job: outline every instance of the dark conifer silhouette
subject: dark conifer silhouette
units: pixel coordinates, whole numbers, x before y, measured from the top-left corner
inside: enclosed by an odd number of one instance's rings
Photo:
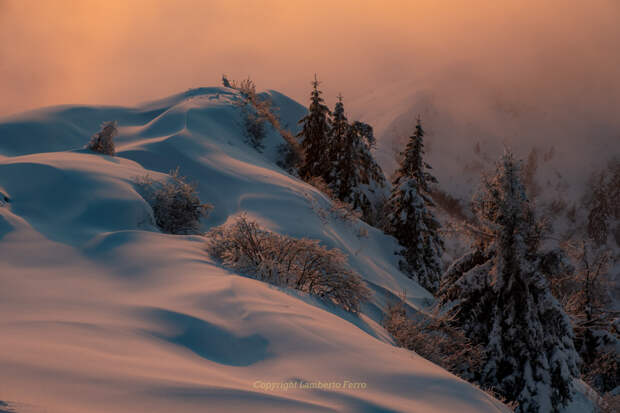
[[[441,256],[443,248],[443,242],[439,235],[440,224],[432,211],[434,204],[429,194],[431,189],[430,185],[437,182],[436,178],[428,171],[432,168],[424,160],[424,145],[423,141],[424,133],[419,117],[414,132],[406,146],[400,166],[396,173],[390,198],[387,205],[388,214],[388,232],[397,238],[403,249],[401,253],[404,259],[401,263],[401,268],[424,287],[434,293],[439,287],[441,268]]]
[[[311,93],[310,104],[308,110],[308,114],[299,121],[303,125],[301,131],[297,136],[302,138],[301,146],[304,153],[304,159],[299,171],[300,177],[307,180],[313,177],[320,177],[324,178],[328,173],[330,165],[329,160],[329,142],[328,138],[330,129],[330,111],[324,103],[319,86],[320,83],[315,74],[315,78],[312,83],[313,89]]]

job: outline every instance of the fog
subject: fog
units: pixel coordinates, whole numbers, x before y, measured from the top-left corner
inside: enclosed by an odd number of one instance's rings
[[[542,100],[551,104],[563,104],[570,98],[584,110],[604,116],[619,103],[620,24],[620,4],[617,0],[573,1],[394,1],[390,2],[274,1],[174,1],[132,0],[128,1],[0,0],[0,82],[3,98],[0,103],[0,113],[5,114],[43,105],[70,103],[130,104],[197,86],[218,83],[223,72],[234,78],[252,76],[260,87],[277,89],[305,102],[312,74],[318,73],[329,97],[341,92],[353,100],[387,84],[404,80],[459,79],[465,73],[522,100]]]
[[[603,142],[617,152],[620,139],[620,2],[616,0],[570,1],[382,1],[218,1],[92,0],[72,1],[0,0],[0,116],[41,106],[73,103],[130,105],[195,87],[218,84],[223,73],[237,79],[251,76],[260,88],[279,90],[305,104],[313,74],[318,73],[329,105],[342,92],[351,116],[374,122],[380,135],[405,133],[405,127],[416,111],[433,110],[442,112],[430,120],[431,133],[452,122],[452,146],[455,139],[473,140],[472,132],[463,132],[463,125],[486,136],[496,136],[498,141],[515,140],[523,130],[530,141],[567,142],[574,146],[604,134]],[[503,130],[509,118],[510,133]]]

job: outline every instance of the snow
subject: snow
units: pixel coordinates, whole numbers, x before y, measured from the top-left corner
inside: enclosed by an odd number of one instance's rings
[[[197,411],[392,412],[500,412],[509,410],[487,394],[411,352],[395,347],[380,323],[386,302],[406,290],[408,304],[417,309],[432,296],[397,270],[396,241],[361,222],[348,222],[316,214],[316,205],[329,210],[326,197],[274,165],[280,137],[271,129],[262,154],[245,144],[238,110],[232,104],[238,92],[227,88],[199,88],[134,108],[70,106],[47,108],[0,120],[0,193],[10,200],[0,205],[0,401],[0,410],[47,412],[193,412]],[[275,287],[225,270],[206,254],[204,237],[161,234],[152,224],[149,206],[137,191],[136,178],[149,174],[156,180],[175,167],[197,185],[202,200],[216,207],[202,225],[205,231],[244,212],[268,229],[288,235],[320,239],[325,245],[342,249],[375,294],[358,318],[298,292]],[[83,149],[103,121],[118,120],[115,157],[95,154]],[[365,383],[365,389],[266,389],[278,382],[342,382]],[[278,92],[269,91],[285,123],[294,128],[306,110]]]

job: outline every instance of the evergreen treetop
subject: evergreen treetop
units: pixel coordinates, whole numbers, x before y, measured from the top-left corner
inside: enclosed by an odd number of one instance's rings
[[[375,142],[372,126],[357,120],[350,125],[345,115],[342,96],[339,94],[333,113],[329,137],[330,143],[329,149],[330,169],[324,179],[331,190],[338,199],[351,205],[353,209],[361,212],[364,220],[372,224],[376,219],[376,206],[378,198],[382,195],[385,184],[385,178],[381,169],[372,156],[371,149]]]
[[[404,259],[401,263],[401,269],[417,281],[425,288],[434,293],[438,289],[441,270],[441,257],[443,249],[443,242],[439,234],[440,224],[432,210],[434,204],[429,194],[431,184],[438,181],[427,170],[431,168],[424,160],[423,140],[424,132],[419,117],[416,123],[415,131],[408,142],[394,180],[391,195],[387,205],[388,211],[388,232],[396,238],[404,249],[400,252]]]
[[[310,104],[308,110],[308,114],[299,121],[302,125],[302,130],[297,136],[303,139],[301,144],[305,157],[299,171],[300,175],[303,179],[308,179],[312,177],[325,177],[329,169],[329,164],[328,148],[329,142],[328,138],[330,130],[330,111],[324,103],[319,86],[320,83],[315,74],[315,78],[312,83],[313,89],[311,93]]]
[[[394,183],[396,186],[400,180],[413,178],[416,182],[420,192],[430,192],[430,184],[438,182],[437,180],[428,170],[432,169],[430,165],[424,161],[424,145],[423,140],[425,132],[422,126],[420,116],[416,121],[415,132],[410,138],[403,153],[404,157],[397,172]]]

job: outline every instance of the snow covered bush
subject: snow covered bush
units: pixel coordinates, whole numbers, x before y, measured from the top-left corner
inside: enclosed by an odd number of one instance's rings
[[[185,177],[181,176],[178,168],[170,172],[170,179],[166,182],[157,182],[147,175],[139,179],[138,184],[143,195],[152,208],[156,225],[165,232],[173,234],[184,234],[197,233],[199,229],[200,219],[208,214],[212,206],[201,202],[194,184],[187,182]]]
[[[102,124],[101,130],[92,136],[90,141],[88,145],[88,149],[100,153],[108,155],[115,155],[115,147],[113,139],[118,134],[117,125],[117,121],[110,121]]]
[[[383,325],[396,341],[398,345],[412,351],[464,379],[471,381],[478,378],[484,355],[481,346],[472,344],[460,330],[451,326],[440,317],[433,317],[417,314],[418,319],[410,318],[407,314],[403,300],[389,306],[387,313],[384,318]]]
[[[360,304],[368,300],[370,292],[359,275],[348,267],[346,257],[339,249],[329,249],[319,244],[318,240],[292,238],[262,229],[258,224],[242,215],[232,223],[215,228],[208,233],[208,250],[213,257],[221,261],[223,265],[260,280],[280,286],[292,288],[314,295],[354,313],[359,311]]]

